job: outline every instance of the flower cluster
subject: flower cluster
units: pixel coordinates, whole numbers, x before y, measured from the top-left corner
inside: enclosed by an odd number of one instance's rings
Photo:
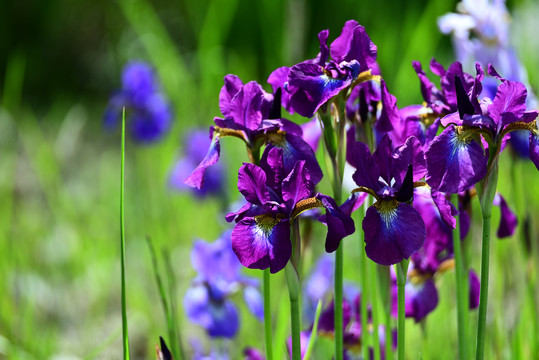
[[[117,126],[121,117],[122,108],[126,107],[126,114],[128,121],[127,129],[134,140],[141,143],[150,143],[158,140],[170,129],[173,117],[171,108],[165,95],[161,92],[159,82],[152,68],[146,63],[138,61],[127,64],[124,69],[122,75],[122,88],[111,97],[109,104],[104,116],[105,127],[111,129]]]

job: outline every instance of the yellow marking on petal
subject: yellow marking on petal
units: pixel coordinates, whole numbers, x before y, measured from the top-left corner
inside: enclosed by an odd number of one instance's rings
[[[433,276],[431,274],[423,273],[417,270],[417,269],[413,269],[409,271],[407,276],[410,283],[414,285],[422,284],[423,283],[427,280]]]
[[[269,237],[270,234],[273,229],[280,221],[280,220],[279,216],[274,216],[270,214],[262,214],[264,215],[259,215],[254,217],[256,223],[258,228],[263,232],[266,237]]]
[[[376,81],[374,82],[380,83],[382,78],[380,75],[373,75],[371,70],[370,69],[368,70],[363,72],[359,74],[352,84],[351,88],[361,83],[368,81]]]
[[[219,137],[232,136],[240,139],[247,143],[247,140],[244,132],[240,130],[231,129],[227,128],[222,128],[218,126],[214,126],[214,132],[218,134]]]
[[[502,139],[508,133],[512,131],[519,130],[527,130],[532,132],[536,135],[539,135],[539,130],[536,125],[536,120],[533,121],[529,123],[527,123],[519,121],[520,122],[514,122],[506,126],[505,127],[501,133],[499,138]]]
[[[413,182],[413,186],[414,188],[421,187],[425,187],[430,188],[430,187],[426,182],[420,181],[415,181],[417,182]]]
[[[397,216],[397,208],[399,203],[395,198],[390,200],[384,200],[375,202],[374,206],[378,211],[386,227],[390,227],[393,222]]]
[[[286,137],[286,132],[281,130],[276,131],[265,134],[267,141],[278,147],[284,147],[286,144],[286,140],[285,135]]]
[[[296,204],[292,214],[291,217],[293,219],[303,212],[311,209],[319,207],[323,207],[323,206],[322,202],[318,199],[314,197],[306,199],[300,201]]]
[[[353,190],[352,189],[352,193],[356,193],[361,192],[367,193],[371,195],[378,201],[380,200],[377,194],[371,189],[361,186],[357,188]]]

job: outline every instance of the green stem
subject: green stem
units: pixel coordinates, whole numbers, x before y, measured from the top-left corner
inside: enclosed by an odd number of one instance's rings
[[[369,264],[370,269],[369,273],[370,277],[370,295],[372,310],[372,334],[373,338],[374,358],[376,360],[381,360],[381,353],[379,331],[378,331],[380,322],[379,319],[379,306],[378,288],[379,284],[377,280],[377,271],[378,271],[376,263],[371,261]]]
[[[292,360],[301,360],[300,324],[299,299],[299,278],[293,264],[289,261],[285,268],[285,273],[289,291],[290,302],[291,320],[292,349]]]
[[[120,213],[121,261],[121,296],[122,318],[123,359],[126,360],[130,359],[129,348],[129,344],[127,320],[126,303],[125,274],[125,241],[124,206],[124,175],[125,153],[125,108],[123,108],[122,123],[121,150],[121,177],[120,200]]]
[[[265,334],[265,338],[266,356],[267,360],[273,360],[273,354],[272,331],[271,327],[270,290],[270,272],[269,267],[263,271],[264,300],[264,316]]]
[[[359,240],[360,262],[359,260],[360,268],[361,298],[360,304],[361,318],[361,342],[363,358],[368,359],[369,357],[369,347],[367,346],[368,332],[366,330],[368,327],[367,296],[368,283],[367,268],[367,259],[364,247],[365,247],[364,235],[364,231],[359,231],[360,241]],[[368,206],[367,199],[366,200],[359,212],[359,219],[358,224],[361,224],[366,210]]]
[[[482,238],[481,278],[479,311],[478,320],[477,341],[476,360],[482,360],[484,357],[485,333],[488,296],[489,270],[490,237],[490,224],[491,218],[490,211],[483,211]]]
[[[334,310],[335,317],[334,321],[335,335],[335,342],[336,360],[342,360],[343,356],[343,310],[342,306],[343,300],[343,248],[341,243],[335,253],[335,293]]]
[[[408,260],[403,260],[402,262],[395,265],[397,274],[398,300],[398,338],[397,342],[398,350],[398,360],[405,360],[405,295],[406,273],[405,266],[407,269],[407,265],[403,264]]]
[[[461,359],[467,359],[468,357],[467,343],[468,339],[467,332],[468,310],[468,289],[466,273],[467,274],[461,246],[460,231],[459,218],[456,216],[456,227],[453,233],[453,242],[455,263],[456,289],[457,307],[458,335],[459,357]],[[451,198],[453,204],[458,209],[458,194],[453,194]]]

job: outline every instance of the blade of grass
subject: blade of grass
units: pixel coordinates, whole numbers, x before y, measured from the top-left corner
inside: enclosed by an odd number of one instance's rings
[[[121,176],[120,199],[120,234],[121,256],[121,295],[122,317],[122,327],[123,359],[126,360],[130,359],[127,319],[126,302],[125,279],[125,244],[124,211],[124,175],[125,153],[125,106],[122,112],[122,124],[121,147]]]
[[[170,260],[170,256],[167,252],[163,251],[163,255],[168,283],[168,290],[170,309],[170,314],[172,329],[172,331],[174,338],[170,340],[172,345],[176,350],[175,358],[181,360],[186,358],[184,350],[182,345],[181,338],[179,331],[179,325],[176,320],[178,319],[177,313],[177,309],[175,305],[177,302],[175,294],[176,294],[176,283]]]
[[[320,314],[321,314],[322,302],[323,301],[319,300],[317,305],[314,322],[307,347],[303,360],[309,360],[313,349],[316,342],[318,325]]]
[[[146,238],[150,252],[154,274],[159,293],[159,295],[162,305],[166,321],[167,321],[167,327],[169,336],[169,340],[171,344],[172,350],[174,357],[178,356],[177,355],[177,350],[175,346],[174,335],[175,334],[173,329],[172,320],[168,302],[167,303],[167,298],[164,285],[158,268],[157,257],[153,245],[149,236],[146,237]]]

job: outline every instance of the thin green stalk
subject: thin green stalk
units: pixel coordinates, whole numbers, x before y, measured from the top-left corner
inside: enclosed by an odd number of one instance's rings
[[[292,349],[292,360],[301,360],[300,324],[299,299],[299,277],[293,264],[289,261],[285,268],[285,273],[289,291],[290,303],[291,325]]]
[[[177,302],[176,295],[176,281],[172,267],[169,254],[163,250],[163,257],[166,271],[168,286],[170,310],[170,320],[172,328],[172,333],[171,344],[175,352],[175,359],[181,360],[186,358],[181,339],[181,335],[179,332],[179,325],[177,322],[178,317],[177,314],[177,310],[176,306]]]
[[[126,360],[130,359],[129,348],[128,330],[127,321],[126,302],[125,279],[125,239],[124,216],[124,174],[125,152],[125,108],[124,106],[122,116],[122,124],[121,147],[121,177],[120,200],[120,211],[121,253],[121,296],[122,318],[122,328],[123,350],[123,359]]]
[[[379,326],[379,301],[377,288],[379,283],[376,280],[378,268],[377,270],[377,264],[370,260],[369,264],[370,270],[369,268],[370,282],[369,280],[370,288],[370,295],[372,311],[372,326],[373,330],[372,334],[373,338],[374,358],[376,360],[381,360],[380,339],[378,330]]]
[[[316,341],[317,335],[318,325],[322,307],[322,300],[319,300],[317,306],[315,314],[315,317],[308,343],[303,360],[309,360]]]
[[[267,360],[272,360],[273,358],[272,328],[271,328],[270,289],[270,272],[269,267],[263,271],[264,300],[264,318],[265,334],[265,338],[266,356]]]
[[[368,359],[369,355],[369,349],[367,345],[368,333],[366,330],[368,327],[367,296],[368,282],[367,269],[367,259],[365,251],[364,231],[358,231],[360,239],[359,244],[360,259],[359,263],[360,271],[361,297],[360,307],[361,315],[361,342],[363,358]],[[366,199],[360,211],[358,211],[359,215],[359,220],[357,224],[361,224],[368,204],[367,203],[368,199]]]
[[[167,300],[165,289],[158,267],[157,258],[151,239],[148,235],[146,238],[150,250],[151,260],[155,278],[159,293],[159,295],[162,305],[166,321],[167,321],[167,328],[169,336],[169,341],[172,347],[172,352],[175,357],[177,353],[174,347],[174,333],[172,319],[170,315],[169,306]]]
[[[468,359],[468,349],[467,345],[468,339],[467,332],[468,324],[468,298],[467,273],[461,246],[460,231],[459,219],[457,216],[456,221],[456,227],[453,233],[453,243],[455,263],[457,309],[458,335],[459,357],[461,359]],[[451,199],[452,203],[458,208],[458,194],[452,194]]]
[[[398,329],[397,327],[398,335],[397,345],[398,347],[398,360],[405,360],[405,290],[406,278],[407,266],[408,260],[403,260],[402,262],[395,265],[397,274],[398,300]]]
[[[335,292],[334,311],[335,317],[334,322],[335,334],[335,348],[336,354],[335,358],[338,360],[342,360],[343,356],[343,310],[342,306],[343,300],[343,247],[341,243],[335,253],[335,282],[334,280]]]
[[[485,333],[486,325],[486,319],[488,296],[489,270],[490,239],[490,227],[491,217],[490,212],[483,211],[482,238],[482,247],[481,270],[480,301],[479,305],[478,324],[477,337],[476,360],[482,360],[484,357]]]

